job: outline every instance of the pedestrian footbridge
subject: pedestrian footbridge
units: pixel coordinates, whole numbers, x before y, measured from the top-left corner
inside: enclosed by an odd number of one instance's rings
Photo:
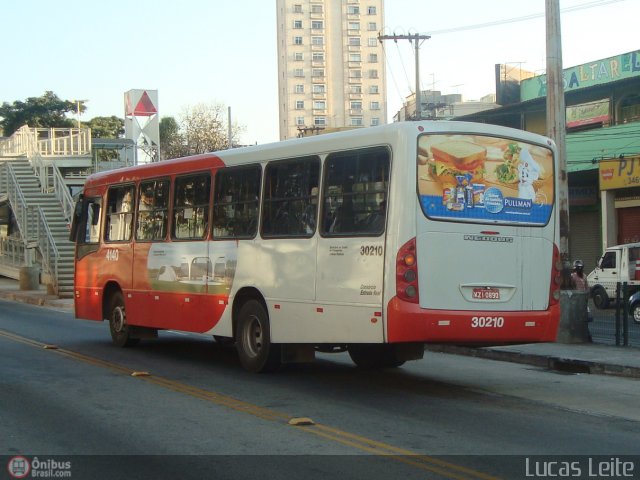
[[[74,207],[71,191],[75,188],[80,189],[86,177],[92,170],[92,147],[91,132],[89,128],[30,128],[26,125],[7,138],[0,138],[0,275],[21,280],[34,277],[42,283],[47,284],[54,293],[62,297],[73,296],[74,245],[68,240],[70,222]]]

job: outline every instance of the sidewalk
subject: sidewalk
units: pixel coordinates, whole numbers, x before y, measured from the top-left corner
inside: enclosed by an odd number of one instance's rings
[[[47,294],[46,286],[41,285],[38,290],[20,290],[18,280],[0,276],[0,299],[13,301],[51,308],[68,310],[74,312],[74,302],[73,298],[64,298],[62,299],[55,295],[51,295]]]
[[[596,344],[575,344],[544,343],[510,346],[476,348],[450,345],[426,345],[426,349],[431,351],[471,356],[488,359],[533,365],[542,368],[574,373],[606,374],[640,379],[640,349]],[[44,285],[38,290],[23,291],[19,289],[18,281],[10,278],[0,277],[0,299],[32,304],[44,307],[74,311],[74,302],[72,298],[61,299],[54,295],[48,295]]]

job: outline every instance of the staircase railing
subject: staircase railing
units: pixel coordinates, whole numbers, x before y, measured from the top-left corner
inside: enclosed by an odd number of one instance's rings
[[[29,150],[34,150],[46,157],[64,157],[90,155],[92,142],[91,137],[91,129],[87,128],[29,128],[26,124],[13,133],[11,137],[0,142],[0,156],[15,156],[29,154]]]
[[[44,212],[42,208],[38,206],[36,211],[34,224],[37,232],[37,244],[42,257],[42,263],[43,271],[48,272],[51,279],[53,291],[58,294],[58,267],[59,255],[55,240],[48,226]]]
[[[39,180],[42,192],[53,193],[62,207],[65,218],[67,222],[71,221],[74,205],[72,197],[60,172],[56,165],[45,161],[41,152],[50,155],[77,155],[85,152],[82,139],[86,136],[80,134],[82,129],[71,129],[71,135],[56,138],[55,133],[61,129],[28,129],[34,131],[35,135],[29,135],[27,156]],[[39,130],[49,133],[50,139],[37,140]],[[89,135],[88,140],[90,145],[90,130],[84,129]],[[73,136],[73,131],[77,131],[79,133]]]
[[[12,167],[9,163],[0,164],[0,184],[6,193],[22,238],[27,242],[29,237],[29,209],[26,201],[23,195]]]
[[[62,175],[59,169],[54,166],[52,179],[53,181],[53,190],[56,196],[56,198],[62,207],[64,216],[67,221],[70,225],[75,207],[73,199]]]
[[[42,268],[52,279],[54,291],[58,292],[58,260],[59,256],[54,238],[47,224],[44,212],[41,207],[34,208],[28,206],[12,167],[9,163],[0,164],[0,184],[5,190],[24,245],[24,261],[27,267],[31,259],[29,255],[29,248],[38,247],[42,258]]]
[[[9,237],[0,237],[0,255],[2,264],[17,268],[25,265],[27,260],[26,251],[26,246],[23,240],[19,238]]]

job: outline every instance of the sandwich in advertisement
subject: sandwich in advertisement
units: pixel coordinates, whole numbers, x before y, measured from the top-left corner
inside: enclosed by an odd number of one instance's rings
[[[467,141],[457,140],[451,140],[435,145],[431,145],[431,157],[428,156],[428,152],[422,151],[418,155],[425,155],[428,159],[427,163],[431,177],[442,185],[457,185],[457,177],[464,176],[470,179],[468,183],[478,183],[482,181],[485,170],[485,164],[487,151],[485,147]]]

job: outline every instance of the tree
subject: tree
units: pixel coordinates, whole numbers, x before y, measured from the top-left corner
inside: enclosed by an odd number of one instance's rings
[[[162,119],[160,123],[160,131],[161,153],[163,158],[173,158],[227,149],[229,144],[225,105],[217,103],[207,104],[201,103],[194,106],[185,107],[178,121],[170,117]],[[232,128],[232,145],[237,144],[237,137],[244,128],[235,124]]]
[[[41,97],[29,97],[25,102],[19,101],[15,101],[11,104],[4,102],[0,108],[0,127],[3,131],[4,136],[10,136],[22,126],[27,125],[32,128],[67,128],[75,126],[73,120],[66,117],[66,113],[76,112],[79,104],[80,112],[86,111],[86,107],[81,102],[77,105],[74,101],[61,100],[57,95],[50,91],[46,91]]]
[[[125,132],[124,125],[124,120],[115,116],[108,117],[95,117],[84,124],[91,129],[93,138],[122,138]]]
[[[160,119],[159,128],[161,160],[180,157],[185,155],[183,144],[183,140],[178,123],[174,117],[164,117]]]

